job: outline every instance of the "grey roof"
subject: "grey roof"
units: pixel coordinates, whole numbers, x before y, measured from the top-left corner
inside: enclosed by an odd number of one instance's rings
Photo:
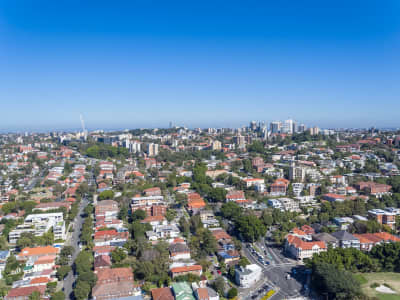
[[[185,244],[181,243],[177,243],[175,244],[171,244],[169,247],[169,249],[171,253],[182,252],[188,252],[190,251],[189,247]]]
[[[327,243],[333,243],[337,242],[337,238],[332,235],[328,233],[322,232],[323,233],[314,234],[312,235],[313,239],[319,241],[323,241]]]
[[[342,241],[343,240],[359,240],[351,234],[346,231],[342,230],[341,231],[337,231],[331,234],[333,236],[337,239]]]

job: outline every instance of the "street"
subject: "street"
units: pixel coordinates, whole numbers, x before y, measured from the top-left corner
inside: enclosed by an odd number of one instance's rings
[[[80,250],[78,245],[79,243],[79,239],[81,230],[84,220],[81,216],[85,207],[87,206],[88,202],[87,198],[83,198],[80,204],[78,213],[74,221],[74,231],[70,239],[68,240],[67,245],[73,246],[75,250],[70,261],[70,265],[71,267],[76,258]],[[72,269],[65,278],[63,282],[63,290],[66,296],[66,299],[73,299],[72,296],[73,284],[76,278],[75,279]]]
[[[263,268],[263,276],[257,283],[250,288],[246,289],[240,288],[239,293],[241,298],[246,300],[253,299],[251,300],[259,299],[266,293],[265,286],[267,286],[275,291],[275,294],[269,299],[284,299],[290,297],[297,297],[301,296],[301,292],[306,281],[306,277],[303,278],[300,273],[295,279],[287,276],[292,273],[292,269],[301,265],[298,261],[287,258],[281,253],[281,249],[273,247],[263,240],[262,240],[254,244],[265,261],[268,261],[269,264],[263,264],[251,248],[246,245],[242,250],[251,263],[257,264]]]

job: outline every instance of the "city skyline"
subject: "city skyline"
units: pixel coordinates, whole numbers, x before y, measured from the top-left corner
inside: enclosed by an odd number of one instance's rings
[[[388,1],[383,4],[372,1],[354,2],[337,1],[329,4],[314,0],[307,3],[231,2],[192,4],[176,2],[172,4],[127,2],[114,7],[103,2],[79,4],[73,3],[55,4],[51,1],[41,1],[41,5],[27,1],[5,1],[0,4],[0,70],[2,111],[6,112],[0,122],[0,130],[43,130],[79,128],[79,113],[84,115],[88,128],[121,128],[166,127],[169,121],[192,127],[236,127],[247,124],[248,120],[298,119],[309,126],[315,125],[326,128],[343,127],[399,127],[397,112],[400,108],[398,97],[400,23],[398,17],[399,5],[398,1]]]

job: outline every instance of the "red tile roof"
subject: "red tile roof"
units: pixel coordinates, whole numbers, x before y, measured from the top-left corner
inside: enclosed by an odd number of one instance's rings
[[[151,292],[153,300],[174,300],[174,297],[169,287],[163,287],[165,288],[160,288],[152,289]]]
[[[327,248],[324,242],[322,241],[318,241],[308,242],[304,241],[298,237],[293,235],[290,235],[290,233],[287,237],[287,242],[292,245],[296,248],[298,248],[302,250],[313,250],[311,249],[315,246],[317,246],[322,249],[326,249]]]
[[[40,285],[36,286],[32,286],[15,288],[10,290],[5,299],[9,299],[19,297],[29,297],[33,292],[37,291],[42,295],[43,295],[46,289],[46,285]]]
[[[28,247],[23,249],[18,255],[19,257],[32,256],[42,256],[52,254],[59,254],[57,253],[61,250],[58,248],[57,248],[50,246],[46,246],[42,247],[38,247],[28,248]]]
[[[174,273],[190,272],[193,271],[201,271],[202,269],[203,268],[199,265],[192,265],[190,266],[176,267],[171,269],[171,272]]]

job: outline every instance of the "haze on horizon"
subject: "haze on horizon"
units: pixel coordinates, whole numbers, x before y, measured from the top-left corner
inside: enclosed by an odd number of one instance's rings
[[[252,1],[203,1],[198,3],[183,1],[120,1],[117,5],[108,1],[19,1],[5,0],[0,3],[0,94],[2,115],[0,122],[0,131],[79,128],[79,114],[83,114],[88,128],[114,128],[167,127],[170,122],[191,127],[242,126],[253,120],[272,120],[292,118],[311,126],[332,127],[399,127],[400,57],[400,2],[395,0],[383,1]]]

